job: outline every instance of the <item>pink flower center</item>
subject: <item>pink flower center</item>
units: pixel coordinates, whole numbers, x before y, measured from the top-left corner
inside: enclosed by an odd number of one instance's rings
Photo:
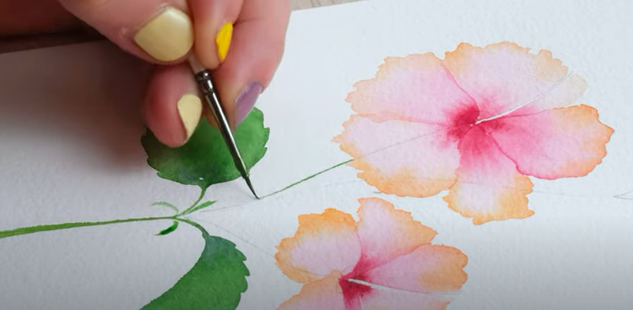
[[[450,127],[448,133],[449,137],[454,139],[459,140],[468,133],[468,131],[477,125],[477,121],[479,116],[479,109],[475,106],[470,106],[457,112],[453,118],[453,122]]]
[[[371,287],[361,284],[350,281],[348,280],[352,279],[360,281],[366,281],[368,280],[366,276],[353,270],[353,271],[343,276],[339,280],[339,285],[341,288],[346,307],[355,304],[357,300],[367,294],[371,291]]]

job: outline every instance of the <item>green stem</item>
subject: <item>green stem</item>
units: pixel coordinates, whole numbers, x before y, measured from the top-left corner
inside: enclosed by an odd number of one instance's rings
[[[13,230],[0,231],[0,239],[10,237],[35,233],[39,232],[59,230],[74,228],[79,227],[98,226],[123,223],[134,222],[150,221],[159,220],[176,220],[175,216],[165,216],[163,217],[130,218],[130,219],[115,220],[96,222],[83,222],[67,223],[35,226],[18,228]]]
[[[173,220],[183,222],[195,227],[205,233],[207,233],[202,226],[192,221],[185,219],[179,217],[197,206],[204,197],[207,188],[202,188],[198,197],[191,206],[176,215],[172,216],[137,218],[96,222],[82,222],[55,224],[24,227],[11,230],[0,231],[0,239],[4,238],[41,232],[67,229],[81,227],[100,226],[112,224],[160,220]],[[264,198],[269,197],[282,192],[324,173],[353,161],[353,159],[351,159],[340,163],[302,179],[268,195],[261,197]]]
[[[289,185],[285,187],[270,194],[263,196],[262,199],[268,197],[269,197],[287,190],[293,187],[311,179],[317,176],[334,169],[340,166],[344,165],[353,161],[353,159],[351,159],[340,163],[321,171],[307,177]]]
[[[201,186],[201,191],[198,197],[191,206],[190,206],[186,209],[176,215],[177,216],[184,215],[182,214],[187,214],[191,209],[195,208],[198,204],[203,198],[206,192],[207,188],[202,188]]]
[[[201,231],[204,234],[208,234],[208,232],[199,224],[191,220],[183,218],[175,218],[174,220],[185,223],[194,227]]]

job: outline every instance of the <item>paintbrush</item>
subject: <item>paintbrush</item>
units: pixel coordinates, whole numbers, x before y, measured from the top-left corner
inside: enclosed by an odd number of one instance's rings
[[[246,183],[254,196],[259,199],[253,187],[245,164],[240,153],[231,130],[229,123],[223,110],[220,102],[216,94],[211,78],[211,74],[203,67],[200,64],[194,56],[191,56],[188,61],[191,68],[194,74],[195,79],[198,84],[203,95],[211,111],[220,132],[233,160],[235,166]]]

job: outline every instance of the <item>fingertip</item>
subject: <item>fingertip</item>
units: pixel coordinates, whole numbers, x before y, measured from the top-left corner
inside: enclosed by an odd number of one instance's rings
[[[186,64],[178,65],[161,67],[157,69],[149,85],[143,109],[146,124],[160,142],[170,147],[178,147],[187,142],[199,124],[204,109],[190,71]]]
[[[190,18],[185,12],[171,7],[167,7],[153,17],[142,26],[138,30],[133,37],[134,42],[147,54],[154,59],[160,62],[168,63],[183,59],[189,52],[192,48],[194,40],[193,24]]]
[[[182,144],[186,143],[193,134],[199,123],[202,114],[203,108],[201,100],[196,94],[190,93],[186,93],[179,98],[176,104],[177,106],[178,115],[185,133],[185,139],[180,143]]]
[[[244,120],[254,107],[260,94],[262,93],[264,88],[263,85],[257,82],[251,82],[244,87],[236,98],[235,103],[233,110],[233,115],[231,121],[230,121],[232,128],[235,128]]]
[[[248,114],[254,106],[259,96],[265,89],[273,78],[284,52],[285,38],[285,31],[288,21],[283,19],[284,14],[268,15],[261,13],[264,15],[241,17],[235,25],[233,37],[229,54],[225,61],[213,74],[222,104],[232,127],[235,128]],[[263,7],[265,3],[258,4]]]
[[[154,0],[132,1],[110,0],[58,0],[64,8],[98,31],[122,49],[146,61],[157,64],[172,64],[179,63],[186,59],[192,49],[194,38],[194,29],[186,0]]]
[[[233,23],[237,20],[242,4],[242,0],[217,0],[213,1],[203,0],[189,0],[193,16],[195,32],[195,36],[194,51],[201,64],[208,69],[216,69],[225,59],[228,53],[231,43],[231,39],[233,31]]]

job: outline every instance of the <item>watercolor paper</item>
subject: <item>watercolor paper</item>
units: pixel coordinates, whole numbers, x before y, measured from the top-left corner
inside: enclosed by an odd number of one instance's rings
[[[633,42],[621,29],[633,29],[631,2],[523,1],[456,1],[375,0],[297,12],[291,17],[285,54],[277,75],[237,134],[257,192],[268,197],[256,201],[230,164],[217,134],[203,121],[186,147],[166,149],[145,130],[137,109],[151,69],[105,43],[93,43],[0,55],[0,309],[569,309],[629,309],[633,299],[628,292],[633,274],[633,206],[632,153]]]

